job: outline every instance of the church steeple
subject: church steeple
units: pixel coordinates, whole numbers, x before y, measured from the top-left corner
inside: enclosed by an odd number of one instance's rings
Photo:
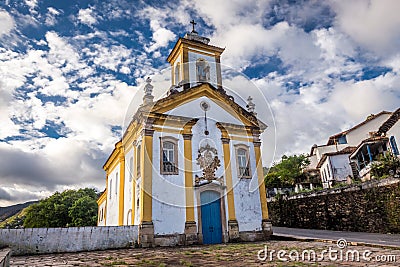
[[[225,48],[209,45],[210,39],[199,35],[195,28],[196,23],[193,19],[190,23],[192,24],[192,31],[185,34],[184,38],[179,38],[177,42],[166,60],[171,64],[172,86],[180,90],[186,89],[196,85],[199,83],[209,83],[218,88],[222,88],[222,82],[220,62],[220,57]]]

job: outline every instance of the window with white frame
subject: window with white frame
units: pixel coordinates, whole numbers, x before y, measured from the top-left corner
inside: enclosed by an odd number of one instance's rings
[[[236,152],[237,170],[239,178],[251,178],[250,162],[249,151],[249,147],[245,145],[236,145]]]
[[[115,194],[117,194],[118,188],[118,171],[115,176]]]
[[[137,147],[136,152],[136,159],[137,173],[137,177],[140,177],[141,173],[141,161],[140,163],[141,157],[140,158],[141,152],[141,147],[140,143]]]
[[[110,179],[109,188],[109,197],[111,200],[112,194],[112,179]]]
[[[161,150],[160,148],[161,153],[160,158],[160,173],[163,174],[178,174],[178,159],[177,155],[178,139],[177,139],[173,137],[160,137],[160,144]]]
[[[133,161],[133,157],[130,157],[129,164],[129,182],[132,182],[133,174],[133,168],[134,164]]]

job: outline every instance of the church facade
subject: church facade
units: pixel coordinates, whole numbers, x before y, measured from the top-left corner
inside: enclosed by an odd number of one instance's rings
[[[272,227],[268,217],[268,213],[262,166],[260,134],[268,127],[256,117],[255,107],[250,98],[246,108],[237,104],[232,96],[228,95],[222,84],[220,57],[224,49],[209,44],[209,39],[198,35],[194,30],[178,40],[167,59],[171,66],[172,85],[168,90],[168,96],[155,101],[152,94],[153,88],[150,77],[146,81],[143,103],[133,115],[132,120],[103,167],[106,173],[106,189],[98,200],[99,212],[98,226],[138,225],[138,244],[144,247],[203,243],[207,244],[242,241],[267,240],[272,233]]]

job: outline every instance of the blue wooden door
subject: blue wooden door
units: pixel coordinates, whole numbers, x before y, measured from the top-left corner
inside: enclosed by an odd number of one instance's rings
[[[212,191],[205,191],[200,194],[201,204],[201,216],[202,224],[203,244],[216,244],[222,242],[222,231],[221,216],[220,197],[219,193]]]

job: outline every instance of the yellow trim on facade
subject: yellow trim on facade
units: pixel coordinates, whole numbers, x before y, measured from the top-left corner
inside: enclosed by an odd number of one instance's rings
[[[233,189],[232,174],[232,169],[230,153],[230,144],[229,139],[223,137],[223,142],[224,164],[225,170],[226,188],[227,192],[228,212],[228,220],[236,220]]]
[[[175,108],[176,107],[187,103],[195,99],[205,96],[209,98],[215,102],[221,107],[234,117],[240,120],[244,125],[249,126],[257,126],[254,122],[244,115],[235,111],[227,100],[208,84],[203,84],[198,88],[188,90],[179,98],[175,99],[171,98],[164,102],[163,105],[157,103],[153,108],[152,112],[160,113],[164,113]]]
[[[149,134],[146,134],[146,130],[145,128],[141,146],[141,180],[140,203],[140,210],[141,208],[140,217],[140,223],[147,222],[152,222],[152,170],[153,166],[152,162],[153,154],[153,133]]]
[[[183,38],[179,38],[174,47],[170,53],[167,59],[168,62],[173,66],[176,60],[176,59],[181,53],[182,48],[186,49],[186,50],[190,47],[210,52],[217,56],[220,56],[224,50],[224,48],[222,48],[198,42],[193,41]],[[188,61],[184,61],[182,62],[186,62]]]
[[[120,158],[119,156],[120,162],[120,168],[119,173],[120,171],[119,178],[119,208],[118,225],[120,225],[120,226],[124,224],[124,200],[125,176],[125,157],[123,148],[121,143],[120,150]]]
[[[192,52],[198,54],[199,54],[210,57],[214,57],[217,55],[213,52],[210,52],[202,50],[192,49],[193,48],[188,48],[188,52]]]
[[[121,144],[122,146],[122,141],[120,141],[115,144],[115,147],[111,154],[104,165],[103,168],[106,172],[107,176],[108,176],[119,162],[120,150]]]
[[[136,204],[136,196],[137,192],[136,191],[137,173],[136,159],[137,155],[137,147],[135,146],[133,146],[133,157],[132,170],[129,171],[133,172],[129,175],[132,175],[132,198],[131,207],[132,211],[131,213],[132,217],[131,220],[133,226],[135,222]]]
[[[184,141],[184,165],[185,187],[186,209],[186,222],[195,222],[194,203],[193,177],[192,163],[193,165],[192,158],[192,134],[191,130],[193,126],[197,121],[199,119],[193,119],[184,126],[181,133],[182,133]]]
[[[97,200],[97,203],[99,207],[105,200],[106,202],[107,196],[107,189],[105,190],[104,191]]]
[[[256,142],[254,146],[255,157],[257,169],[257,173],[259,188],[260,201],[261,205],[262,213],[262,218],[263,220],[267,220],[269,218],[268,211],[267,203],[265,186],[263,173],[262,162],[261,154],[260,143],[256,144]]]
[[[175,134],[179,134],[181,133],[181,129],[174,129],[162,127],[153,126],[155,127],[153,127],[155,131],[159,132],[170,133]]]

